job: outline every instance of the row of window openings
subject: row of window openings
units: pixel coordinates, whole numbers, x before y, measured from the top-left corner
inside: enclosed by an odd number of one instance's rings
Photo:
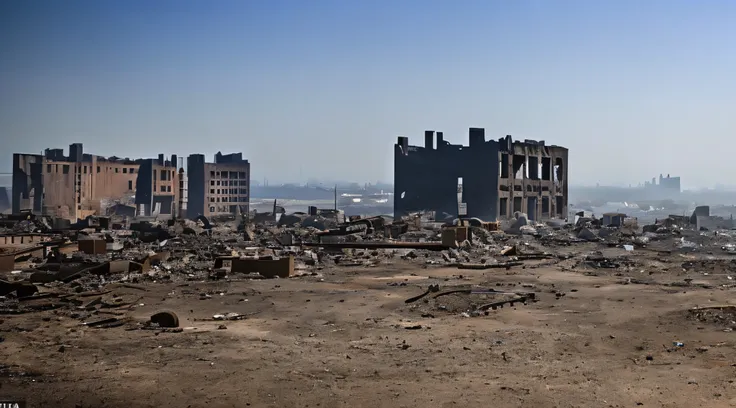
[[[499,199],[499,215],[503,217],[509,215],[509,199],[504,197]],[[512,203],[511,213],[520,212],[524,211],[522,205],[523,201],[523,197],[514,197]],[[557,215],[561,216],[564,215],[564,201],[563,197],[557,196],[555,198],[555,208]],[[549,197],[542,197],[542,208],[541,210],[543,215],[548,215],[552,212],[550,207],[551,202]],[[526,213],[536,213],[537,198],[527,198],[527,206]]]
[[[134,189],[134,185],[132,180],[128,180],[128,190],[133,191]],[[86,197],[86,195],[85,191],[80,189],[77,195],[79,199],[80,195],[82,198]],[[80,184],[81,183],[77,183],[78,187]]]
[[[209,208],[211,213],[218,212],[227,212],[234,213],[237,208],[237,206],[220,206],[214,207],[216,206],[210,206]],[[245,209],[241,209],[241,211],[245,211]]]
[[[249,202],[247,196],[232,196],[230,197],[210,197],[210,202],[213,203],[218,202],[216,203],[224,202],[222,203],[233,202],[241,202],[245,203]]]
[[[162,181],[173,180],[174,176],[174,171],[160,171],[160,180]],[[122,168],[122,174],[135,174],[135,168]],[[70,169],[70,165],[62,165],[62,170],[63,174],[68,174]],[[88,174],[88,166],[82,166],[83,174]],[[52,173],[52,165],[48,163],[47,168],[47,173]],[[157,170],[153,169],[153,177],[155,180],[156,176]],[[119,173],[121,169],[116,167],[114,170],[115,173]],[[97,173],[101,173],[101,166],[97,166]],[[58,166],[60,165],[55,165],[54,171],[58,173]],[[90,170],[91,172],[91,165]]]
[[[509,154],[502,154],[499,163],[499,173],[501,178],[509,178],[509,164],[513,165],[513,178],[518,179],[524,179],[553,181],[557,183],[562,180],[563,172],[563,160],[557,157],[553,166],[550,157],[542,157],[541,164],[538,157],[532,156],[513,155],[513,162],[509,163]]]
[[[163,181],[167,181],[173,180],[175,171],[162,171],[164,170],[160,171],[160,180]],[[157,170],[153,169],[153,178],[156,179],[157,174]]]
[[[52,171],[58,173],[59,171],[59,165],[47,164],[47,173],[52,173]],[[122,168],[122,174],[135,174],[135,168]],[[70,170],[70,165],[62,165],[62,174],[68,174]],[[82,166],[82,173],[87,175],[88,171],[88,166],[84,165],[86,166]],[[114,167],[114,172],[119,174],[121,168]],[[101,173],[101,166],[96,166],[97,173]],[[91,165],[89,170],[91,175]],[[111,169],[109,166],[107,169]]]
[[[160,188],[160,192],[169,192],[169,194],[172,190],[171,186],[169,185],[161,185]],[[128,190],[133,190],[133,181],[129,180],[128,183]],[[154,192],[155,190],[156,189],[154,185]]]
[[[222,172],[216,171],[210,171],[210,178],[215,178],[238,179],[244,179],[246,178],[246,174],[245,172],[223,171]]]
[[[171,192],[172,190],[170,184],[169,186],[165,186],[164,185],[160,186],[160,192]],[[134,184],[132,180],[128,180],[128,190],[132,191],[133,189],[134,191]]]
[[[81,198],[87,197],[84,191],[80,191],[77,196],[77,200],[78,204],[81,200]],[[163,192],[171,192],[171,186],[162,186],[164,185],[160,186],[160,191]],[[132,191],[134,188],[133,181],[129,179],[128,184],[128,190]],[[45,198],[45,193],[44,196]]]
[[[243,188],[239,189],[210,189],[210,194],[224,194],[237,195],[235,194],[247,195],[247,189],[241,189]]]
[[[171,192],[172,190],[171,186],[170,185],[166,186],[162,185],[160,187],[160,192]],[[134,190],[133,180],[128,180],[128,190]],[[80,184],[78,183],[77,183],[78,185]],[[155,186],[154,189],[155,191]]]
[[[222,181],[222,185],[225,186],[247,186],[248,184],[248,180],[244,180],[236,181],[230,180],[229,183],[226,181]],[[214,185],[220,186],[221,184],[220,180],[214,181],[216,180],[211,180],[210,182],[210,186],[216,186]]]

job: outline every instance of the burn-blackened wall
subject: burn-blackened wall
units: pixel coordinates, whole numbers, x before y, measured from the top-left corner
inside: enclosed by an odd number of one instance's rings
[[[173,210],[174,200],[174,195],[154,195],[152,199],[152,212],[154,208],[155,209],[157,204],[160,204],[160,214],[167,215],[171,215]]]
[[[197,216],[205,214],[205,190],[207,187],[205,184],[205,159],[204,155],[198,154],[188,156],[187,162],[188,192],[187,217],[194,220]]]
[[[406,137],[399,137],[395,145],[394,176],[395,195],[394,200],[394,213],[397,217],[411,212],[427,210],[454,215],[458,215],[458,184],[461,177],[463,186],[462,200],[467,206],[467,216],[495,221],[497,212],[497,197],[499,168],[498,161],[499,142],[485,140],[485,133],[483,128],[471,128],[469,132],[469,146],[453,145],[445,141],[442,132],[425,131],[425,146],[410,146]]]
[[[31,209],[34,213],[41,214],[43,202],[43,155],[19,154],[13,154],[13,161],[12,190],[12,211],[17,214],[22,210]]]
[[[138,209],[141,205],[145,205],[145,215],[150,215],[153,193],[153,159],[141,160],[138,171],[136,181],[136,191],[135,202]]]
[[[10,201],[9,195],[7,191],[8,189],[5,187],[0,187],[0,212],[3,212],[7,210],[12,210],[12,205]]]

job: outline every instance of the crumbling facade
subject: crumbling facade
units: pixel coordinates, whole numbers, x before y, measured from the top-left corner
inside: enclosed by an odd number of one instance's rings
[[[2,213],[8,210],[12,210],[12,207],[7,189],[6,187],[0,187],[0,213]]]
[[[31,210],[35,213],[76,220],[85,218],[89,215],[101,214],[101,200],[106,199],[119,199],[127,194],[134,195],[136,177],[140,162],[112,157],[108,158],[84,153],[82,144],[76,143],[69,146],[69,155],[65,156],[62,149],[46,149],[44,155],[24,154],[14,154],[13,163],[13,172],[12,199],[13,213],[18,213],[22,210]]]
[[[178,209],[178,213],[177,215],[181,218],[187,218],[188,189],[188,178],[186,173],[183,167],[179,167],[179,192],[178,199],[179,197]]]
[[[76,143],[69,146],[69,156],[61,149],[47,149],[42,155],[17,153],[13,155],[12,210],[15,215],[24,210],[74,221],[93,215],[105,215],[104,202],[111,202],[127,199],[134,200],[136,207],[135,214],[141,216],[188,216],[194,218],[200,215],[207,216],[249,211],[250,175],[250,163],[242,158],[242,153],[226,155],[217,154],[214,163],[205,163],[203,155],[190,155],[186,170],[177,156],[172,154],[168,161],[162,153],[155,159],[123,159],[115,157],[108,158],[84,153],[82,144]]]
[[[214,163],[207,163],[203,154],[189,155],[187,162],[187,175],[188,180],[187,203],[187,218],[195,218],[199,215],[212,216],[245,213],[249,212],[250,184],[250,163],[242,158],[242,153],[236,153],[225,155],[217,152]]]
[[[443,132],[425,131],[425,146],[410,146],[407,137],[399,137],[394,149],[394,216],[398,217],[416,211],[435,211],[439,216],[443,213],[465,217],[476,217],[486,221],[511,218],[515,212],[527,213],[530,220],[537,220],[567,217],[568,197],[568,149],[560,146],[547,146],[544,141],[513,141],[510,135],[496,140],[485,141],[485,130],[481,128],[469,128],[469,146],[455,145],[445,142]]]
[[[160,154],[158,159],[147,159],[141,161],[136,183],[136,196],[135,201],[139,215],[148,216],[158,215],[173,216],[177,214],[178,210],[180,189],[179,180],[179,173],[177,170],[177,155],[172,155],[170,160],[165,160],[164,155]]]

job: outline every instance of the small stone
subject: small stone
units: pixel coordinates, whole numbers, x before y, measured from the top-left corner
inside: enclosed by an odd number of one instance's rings
[[[218,330],[223,330],[227,329],[227,326],[223,325],[219,325],[218,328]]]

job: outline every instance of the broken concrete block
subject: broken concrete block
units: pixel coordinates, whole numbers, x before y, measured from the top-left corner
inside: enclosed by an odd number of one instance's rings
[[[603,226],[609,226],[622,227],[626,218],[626,214],[620,213],[604,213],[601,221]]]
[[[522,213],[518,213],[517,215],[516,213],[516,219],[512,224],[510,228],[511,229],[519,229],[523,226],[529,225],[528,224],[528,220],[527,215]]]
[[[644,233],[656,233],[660,226],[655,224],[651,224],[653,225],[647,225],[643,226],[642,231]]]
[[[600,238],[604,238],[604,239],[614,234],[617,230],[617,228],[606,227],[602,228],[601,228],[598,234]]]
[[[517,254],[516,246],[507,246],[501,251],[501,255],[506,256],[513,256]]]
[[[78,250],[83,253],[91,255],[104,254],[107,252],[107,242],[103,239],[89,238],[91,239],[79,239],[78,244]]]
[[[597,236],[590,229],[586,228],[583,228],[578,232],[577,237],[584,240],[593,241],[597,239]]]
[[[451,248],[457,248],[462,241],[471,241],[470,231],[469,227],[463,226],[459,227],[448,227],[443,229],[441,237],[442,243],[443,246]]]
[[[284,233],[275,238],[282,246],[289,246],[293,245],[294,241],[294,236],[290,233]]]
[[[0,272],[10,272],[14,270],[15,262],[15,255],[12,253],[0,253]]]
[[[693,212],[690,218],[690,224],[694,224],[693,225],[697,224],[697,217],[700,216],[706,217],[710,216],[710,207],[708,206],[697,206]]]
[[[224,268],[218,268],[220,269],[215,269],[209,274],[209,278],[213,280],[218,280],[223,279],[227,277],[228,270]]]
[[[480,227],[488,231],[498,231],[500,227],[500,223],[498,222],[483,222]]]
[[[519,231],[521,234],[532,235],[537,235],[538,232],[537,229],[529,225],[525,225],[520,227],[519,226]]]
[[[164,251],[156,253],[147,256],[141,263],[143,272],[147,272],[150,271],[152,266],[160,265],[161,263],[165,262],[170,259],[171,253],[168,251]]]
[[[384,235],[388,238],[397,238],[404,233],[408,232],[409,228],[409,224],[405,223],[393,223],[395,224],[385,225],[384,228]]]
[[[112,274],[116,274],[134,272],[143,272],[143,266],[140,264],[132,261],[124,260],[109,261],[109,269],[101,274],[105,274],[109,273]]]
[[[5,296],[13,292],[15,292],[18,297],[23,297],[30,296],[38,292],[38,288],[34,285],[27,282],[9,282],[0,280],[0,296]]]

